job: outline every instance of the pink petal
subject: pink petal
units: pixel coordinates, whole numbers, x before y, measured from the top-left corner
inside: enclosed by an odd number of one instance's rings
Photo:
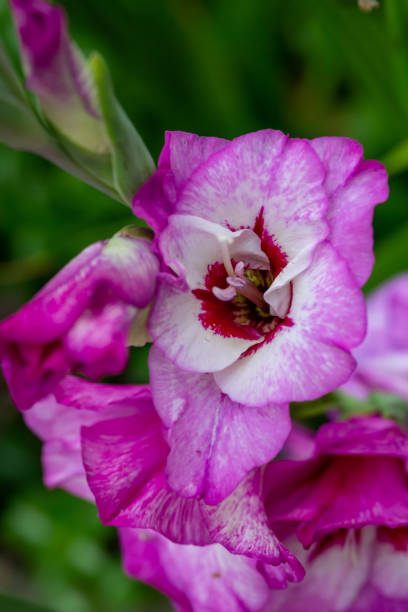
[[[150,405],[150,395],[143,386],[100,385],[72,377],[66,377],[57,388],[57,400],[51,395],[35,404],[32,409],[24,414],[26,424],[43,442],[42,460],[45,485],[51,488],[59,487],[86,499],[93,500],[93,496],[88,486],[82,461],[80,432],[82,426],[89,426],[99,421],[122,416],[134,415],[143,410],[147,397]]]
[[[169,431],[168,440],[171,449],[167,462],[167,473],[170,486],[184,496],[202,496],[208,504],[218,503],[230,494],[242,479],[252,468],[262,465],[274,457],[281,449],[290,429],[290,420],[287,406],[268,405],[263,408],[249,408],[233,402],[221,393],[212,376],[191,374],[175,367],[156,347],[152,347],[149,360],[153,398],[158,412]]]
[[[326,170],[326,187],[331,198],[328,213],[328,217],[330,228],[330,240],[333,245],[349,264],[351,270],[360,286],[365,283],[370,275],[374,260],[373,250],[372,223],[373,209],[376,204],[383,202],[388,199],[388,179],[386,171],[383,165],[375,161],[362,161],[362,149],[360,145],[351,139],[339,138],[323,138],[312,141],[313,146],[321,158]]]
[[[230,144],[213,156],[192,175],[181,194],[174,212],[199,216],[229,228],[254,227],[262,208],[266,230],[277,239],[280,248],[292,258],[301,250],[311,249],[327,235],[327,229],[324,217],[328,203],[322,184],[324,179],[323,166],[307,141],[290,140],[279,131],[265,130],[237,138]]]
[[[322,425],[315,438],[316,452],[340,455],[362,455],[369,454],[370,456],[379,455],[398,457],[405,460],[408,456],[408,439],[406,435],[394,421],[371,415],[371,417],[357,418],[344,422],[335,422]]]
[[[168,488],[164,474],[165,463],[168,452],[168,448],[162,436],[160,423],[152,407],[142,416],[115,419],[107,422],[102,422],[82,430],[82,452],[89,485],[95,497],[101,520],[105,524],[155,529],[175,542],[205,544],[210,542],[208,531],[202,520],[199,501],[183,499]]]
[[[173,211],[174,203],[180,190],[192,172],[216,152],[228,144],[228,140],[210,137],[211,138],[197,136],[188,132],[165,132],[165,144],[160,156],[158,164],[158,169],[155,173],[140,189],[133,198],[132,207],[135,215],[142,218],[158,233],[166,227],[168,217]]]
[[[248,612],[258,610],[266,603],[269,589],[267,584],[255,561],[239,555],[232,555],[219,544],[200,547],[191,545],[180,546],[153,532],[128,529],[121,529],[120,535],[125,568],[134,578],[145,581],[162,591],[184,610],[204,610],[208,611],[227,610],[233,612]]]
[[[294,556],[284,547],[270,528],[270,523],[266,514],[263,497],[263,471],[258,469],[253,471],[244,479],[233,493],[222,502],[215,506],[203,505],[202,512],[210,533],[211,541],[221,543],[232,553],[245,555],[275,565],[286,562],[292,568],[297,580],[301,580],[303,576],[303,568]]]
[[[375,549],[375,530],[362,530],[360,543],[350,550],[346,545],[333,543],[308,562],[308,554],[300,549],[299,544],[295,544],[293,548],[306,566],[306,575],[303,581],[299,584],[290,585],[288,589],[271,593],[268,605],[263,612],[303,612],[307,611],[334,612],[375,612],[375,608],[365,608],[361,609],[356,606],[360,593],[369,580],[371,560]]]

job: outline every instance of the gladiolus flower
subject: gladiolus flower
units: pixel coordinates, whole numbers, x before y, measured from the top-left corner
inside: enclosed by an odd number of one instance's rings
[[[54,386],[69,372],[79,372],[92,379],[120,373],[126,365],[128,353],[128,342],[131,326],[136,325],[139,312],[147,306],[153,297],[158,269],[158,262],[151,250],[149,235],[145,230],[127,228],[108,241],[96,243],[88,247],[64,268],[26,305],[0,324],[0,356],[3,370],[13,398],[19,409],[24,410],[53,391]]]

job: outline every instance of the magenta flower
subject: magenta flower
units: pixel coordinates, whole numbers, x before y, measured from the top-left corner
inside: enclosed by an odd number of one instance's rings
[[[69,372],[78,372],[93,379],[106,375],[118,374],[126,366],[128,351],[128,338],[132,324],[136,326],[138,312],[149,304],[153,296],[158,268],[157,258],[151,253],[150,242],[137,227],[133,236],[132,229],[124,230],[108,241],[96,243],[90,246],[74,259],[26,305],[0,324],[0,356],[5,377],[16,405],[22,410],[29,408],[35,402],[51,393],[55,385]]]
[[[355,419],[345,423],[333,423],[322,426],[316,435],[314,456],[302,461],[283,461],[270,463],[265,471],[267,513],[272,525],[279,525],[278,534],[293,534],[307,550],[303,552],[292,536],[285,542],[306,566],[306,576],[300,588],[291,586],[285,594],[272,594],[270,603],[266,609],[275,612],[299,612],[306,609],[332,612],[375,612],[379,610],[403,610],[408,604],[408,594],[405,577],[407,562],[408,526],[408,483],[406,469],[408,454],[408,436],[394,422],[377,417]]]
[[[26,423],[44,441],[43,454],[44,478],[47,486],[59,486],[88,499],[95,499],[102,522],[119,527],[152,529],[181,544],[194,544],[200,546],[218,543],[234,554],[276,566],[284,565],[277,574],[296,580],[304,575],[300,564],[281,544],[269,527],[261,495],[263,482],[261,469],[252,472],[223,503],[211,507],[199,499],[186,499],[174,492],[167,484],[164,469],[169,449],[163,436],[161,423],[152,403],[148,386],[116,385],[93,383],[74,377],[66,377],[55,389],[55,394],[36,404],[25,416]]]
[[[156,242],[165,266],[150,319],[149,328],[155,344],[182,371],[211,374],[220,389],[234,401],[253,406],[315,398],[334,389],[349,378],[355,365],[349,350],[361,342],[365,328],[364,305],[359,287],[368,277],[373,263],[371,222],[373,206],[388,197],[386,172],[380,163],[362,161],[362,147],[352,140],[339,138],[322,138],[312,142],[291,139],[279,132],[266,130],[237,138],[231,142],[175,132],[168,134],[157,172],[136,194],[133,203],[135,213],[145,218],[156,231]]]
[[[408,275],[404,274],[396,277],[383,285],[370,295],[367,301],[367,335],[364,341],[353,353],[357,361],[357,368],[351,378],[342,388],[347,393],[365,398],[370,392],[377,390],[391,392],[404,397],[408,402]]]
[[[288,564],[273,566],[239,555],[232,554],[219,544],[214,544],[205,546],[179,545],[152,531],[125,528],[119,529],[125,570],[133,577],[148,583],[167,595],[180,612],[191,612],[196,611],[217,612],[224,610],[231,612],[250,612],[262,609],[268,601],[271,589],[287,588],[287,583],[299,580]]]

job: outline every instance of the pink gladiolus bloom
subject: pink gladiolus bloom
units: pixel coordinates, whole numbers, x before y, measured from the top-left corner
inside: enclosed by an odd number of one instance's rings
[[[408,482],[406,470],[408,455],[408,436],[394,422],[377,417],[355,419],[345,423],[333,423],[322,426],[316,435],[314,456],[303,461],[282,461],[269,464],[265,472],[267,512],[272,525],[277,524],[280,535],[292,533],[307,550],[303,551],[292,535],[285,542],[306,566],[306,577],[299,587],[290,586],[286,593],[273,593],[265,612],[299,612],[310,609],[325,612],[377,612],[377,610],[402,611],[408,606],[408,591],[406,585],[406,571],[408,564]]]
[[[356,365],[349,350],[361,342],[365,329],[365,307],[359,287],[368,279],[372,265],[372,212],[375,204],[388,198],[387,175],[381,163],[362,160],[362,146],[347,138],[323,138],[312,141],[291,139],[277,131],[265,130],[229,141],[177,132],[167,133],[165,146],[159,159],[158,170],[133,198],[134,213],[145,218],[156,231],[155,246],[163,261],[161,278],[148,325],[154,344],[149,363],[154,403],[167,429],[171,451],[167,467],[170,485],[185,496],[204,494],[208,503],[217,503],[235,487],[243,473],[272,459],[282,447],[287,431],[286,412],[288,401],[313,399],[336,388],[349,377]],[[240,470],[227,482],[214,456],[224,431],[223,443]],[[250,436],[241,437],[239,452],[233,450],[238,438],[229,426],[233,422],[250,424]],[[194,452],[197,436],[205,450],[201,455]]]
[[[324,138],[313,141],[290,139],[279,131],[265,130],[237,138],[231,142],[176,132],[168,133],[157,171],[135,196],[133,206],[135,213],[145,218],[155,228],[157,247],[166,265],[148,327],[156,345],[182,371],[211,374],[220,389],[234,401],[253,406],[315,398],[336,388],[350,376],[355,364],[348,350],[361,342],[365,329],[365,310],[359,286],[368,278],[373,263],[371,222],[373,206],[388,197],[386,172],[380,163],[362,160],[362,148],[357,142],[343,138]]]
[[[135,237],[130,230],[124,230],[108,241],[96,243],[88,247],[62,270],[26,305],[0,324],[0,357],[4,373],[14,400],[20,410],[30,408],[32,404],[52,392],[55,385],[69,372],[79,372],[93,379],[106,375],[114,375],[122,371],[127,361],[130,330],[140,310],[147,306],[153,297],[158,269],[158,261],[151,251],[151,242],[145,237]]]
[[[349,381],[341,388],[347,393],[363,398],[373,391],[385,391],[394,393],[403,397],[408,401],[408,273],[396,277],[384,284],[371,294],[367,301],[367,335],[364,341],[353,353],[357,361],[357,368]]]

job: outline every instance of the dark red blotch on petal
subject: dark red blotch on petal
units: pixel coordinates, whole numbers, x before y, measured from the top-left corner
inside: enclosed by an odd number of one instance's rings
[[[197,289],[192,291],[196,298],[202,301],[202,311],[199,316],[200,321],[205,329],[210,329],[216,333],[225,337],[233,337],[251,340],[258,340],[262,335],[255,329],[248,325],[240,325],[234,321],[234,312],[236,308],[235,304],[231,301],[224,302],[215,297],[212,291],[213,287],[227,288],[227,282],[226,280],[227,274],[223,263],[216,262],[208,267],[208,272],[205,278],[205,283],[206,289]]]
[[[276,242],[273,236],[267,232],[264,226],[264,207],[262,207],[255,221],[253,231],[261,238],[261,247],[263,251],[267,256],[269,260],[272,274],[274,278],[284,269],[288,262],[288,258],[287,256]]]

